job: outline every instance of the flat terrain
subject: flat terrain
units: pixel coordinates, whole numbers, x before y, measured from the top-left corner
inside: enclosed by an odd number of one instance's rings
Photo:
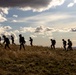
[[[16,46],[12,45],[11,48],[12,48],[11,50],[7,49],[8,50],[3,49],[0,45],[0,75],[76,75],[76,50],[70,51],[66,51],[60,48],[58,48],[55,50],[51,49],[47,47],[35,46],[34,47],[26,46],[26,50],[19,50],[19,46]]]

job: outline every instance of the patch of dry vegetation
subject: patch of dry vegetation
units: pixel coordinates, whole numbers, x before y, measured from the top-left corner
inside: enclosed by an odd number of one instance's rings
[[[8,50],[6,50],[1,47],[0,48],[0,75],[76,75],[76,50],[71,51],[67,51],[60,49],[53,50],[47,47],[43,47],[33,46],[35,47],[26,46],[26,50],[19,50],[19,46],[11,46],[12,49],[10,50],[6,49]]]

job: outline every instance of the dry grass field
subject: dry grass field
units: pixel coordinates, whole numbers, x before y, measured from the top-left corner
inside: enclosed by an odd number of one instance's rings
[[[26,50],[19,50],[19,46],[16,46],[12,45],[11,48],[12,48],[11,50],[7,49],[6,50],[0,46],[0,75],[76,75],[76,50],[70,51],[66,51],[60,48],[58,48],[55,50],[51,49],[47,47],[37,46],[32,47],[28,46],[26,46]]]

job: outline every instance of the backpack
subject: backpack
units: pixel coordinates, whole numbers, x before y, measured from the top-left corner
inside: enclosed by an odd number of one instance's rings
[[[52,44],[56,44],[56,41],[55,40],[51,41],[54,43]]]
[[[70,40],[70,46],[72,46],[72,42]]]
[[[10,42],[8,38],[5,39],[7,44],[10,44]]]
[[[27,42],[25,40],[23,36],[22,38],[22,42],[25,43]]]
[[[64,41],[64,45],[66,45],[66,41]]]

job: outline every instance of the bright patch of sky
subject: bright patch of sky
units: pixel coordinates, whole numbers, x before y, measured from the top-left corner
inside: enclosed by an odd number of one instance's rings
[[[76,32],[76,0],[30,0],[32,1],[28,0],[11,0],[10,3],[10,5],[8,1],[6,1],[0,0],[0,35],[2,36],[4,34],[8,37],[10,38],[11,35],[14,35],[16,43],[19,44],[18,39],[19,41],[18,37],[19,39],[18,35],[21,33],[24,36],[27,41],[27,44],[29,44],[29,37],[31,36],[34,40],[34,45],[50,46],[50,40],[51,38],[56,39],[57,43],[56,45],[57,47],[61,47],[62,45],[62,40],[60,40],[64,38],[65,40],[70,39],[73,41],[73,46],[76,46],[76,37],[75,39],[76,35],[75,36]],[[42,40],[42,44],[41,42]]]

